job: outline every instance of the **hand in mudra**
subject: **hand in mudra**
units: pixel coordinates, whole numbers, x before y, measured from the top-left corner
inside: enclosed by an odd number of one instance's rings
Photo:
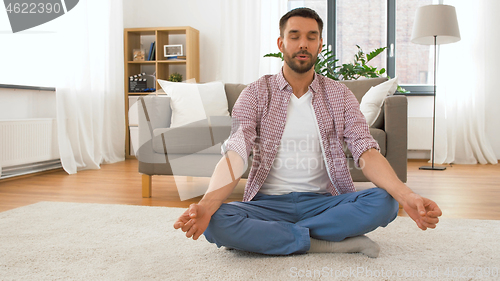
[[[206,229],[210,221],[211,217],[208,213],[203,205],[197,204],[191,204],[187,210],[180,216],[174,224],[174,229],[180,229],[184,232],[186,232],[186,238],[193,238],[193,240],[197,240]]]
[[[442,215],[442,212],[438,205],[433,201],[427,198],[421,196],[415,193],[411,193],[406,195],[403,204],[403,208],[410,217],[415,221],[417,225],[420,229],[425,230],[428,228],[435,228],[439,221],[438,217]]]

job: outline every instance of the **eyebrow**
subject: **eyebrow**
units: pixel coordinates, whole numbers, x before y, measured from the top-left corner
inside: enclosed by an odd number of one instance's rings
[[[309,31],[308,34],[311,35],[317,35],[320,33],[317,31]],[[299,33],[299,30],[291,30],[290,29],[289,34],[294,34]]]

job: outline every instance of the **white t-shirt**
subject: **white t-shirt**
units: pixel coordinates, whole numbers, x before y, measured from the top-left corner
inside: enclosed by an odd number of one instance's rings
[[[280,195],[287,194],[291,192],[304,192],[327,193],[326,187],[330,180],[325,167],[325,163],[320,142],[319,128],[314,113],[312,105],[312,93],[309,91],[299,99],[292,93],[287,111],[287,116],[284,130],[279,148],[271,169],[264,183],[259,192],[268,195]]]

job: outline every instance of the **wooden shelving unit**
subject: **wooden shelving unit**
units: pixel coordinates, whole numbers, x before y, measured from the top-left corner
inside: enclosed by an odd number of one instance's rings
[[[129,126],[137,126],[137,124],[129,124],[128,112],[129,110],[129,97],[152,94],[147,92],[129,92],[129,77],[144,72],[148,75],[156,74],[156,79],[160,79],[167,80],[172,72],[171,68],[185,65],[185,72],[181,73],[184,80],[194,79],[199,83],[199,31],[191,27],[188,26],[184,27],[168,27],[146,28],[130,28],[124,29],[124,59],[125,63],[124,80],[125,85],[126,137],[126,158],[135,158],[131,155],[130,144],[130,131]],[[163,46],[171,44],[180,44],[177,42],[172,43],[174,36],[178,41],[179,37],[184,37],[182,41],[185,59],[169,59],[163,56],[164,53]],[[133,61],[133,49],[145,49],[147,60],[150,45],[143,43],[146,41],[151,42],[156,41],[156,56],[155,60],[149,61]],[[154,86],[158,90],[160,87],[157,81]]]

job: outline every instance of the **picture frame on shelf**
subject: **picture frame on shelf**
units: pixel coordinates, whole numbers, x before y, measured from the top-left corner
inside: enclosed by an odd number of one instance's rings
[[[177,44],[179,45],[164,45],[164,57],[174,57],[183,56],[183,45],[181,44]]]

